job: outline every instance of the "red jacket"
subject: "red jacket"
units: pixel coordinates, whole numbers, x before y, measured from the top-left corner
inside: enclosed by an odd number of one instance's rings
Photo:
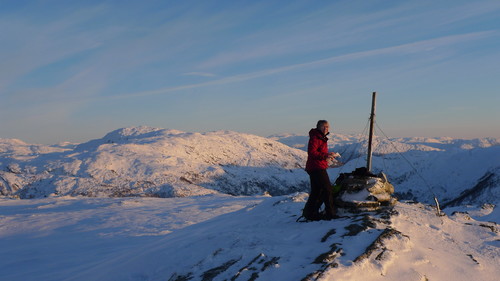
[[[327,143],[328,139],[322,132],[314,128],[309,131],[310,138],[308,144],[308,156],[305,170],[310,171],[322,169],[327,169],[328,167],[327,159],[328,155],[328,150]]]

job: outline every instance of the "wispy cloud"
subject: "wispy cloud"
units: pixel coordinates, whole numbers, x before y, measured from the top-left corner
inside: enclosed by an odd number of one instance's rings
[[[86,32],[78,32],[73,29],[84,22],[86,22],[94,16],[99,13],[100,9],[94,8],[87,10],[82,10],[68,15],[60,19],[52,19],[41,22],[26,19],[21,16],[4,18],[0,22],[0,30],[2,30],[3,43],[0,47],[0,59],[2,63],[0,67],[0,91],[8,87],[24,76],[42,67],[55,63],[79,53],[97,48],[100,43],[96,41]]]
[[[103,5],[74,8],[67,4],[68,12],[53,15],[49,7],[43,6],[48,14],[41,18],[38,14],[46,11],[31,11],[27,8],[0,19],[0,29],[2,33],[2,43],[0,47],[0,92],[1,96],[14,95],[28,94],[37,87],[32,85],[39,82],[50,91],[51,89],[57,91],[63,83],[68,92],[77,92],[85,84],[104,83],[111,87],[125,77],[149,64],[161,65],[169,62],[182,60],[180,53],[189,52],[199,34],[195,32],[196,23],[201,23],[210,19],[201,19],[195,23],[191,20],[193,15],[185,14],[172,20],[154,24],[161,19],[174,17],[168,13],[175,13],[175,8],[158,11],[154,16],[148,13],[148,19],[141,19],[137,24],[133,21],[124,21],[114,11],[115,7]],[[191,75],[214,77],[208,72],[192,72]],[[21,82],[27,77],[32,80],[27,87]],[[66,76],[78,76],[82,79],[66,79]],[[59,72],[43,71],[44,68],[55,69]],[[84,95],[96,94],[103,94],[95,91]],[[88,68],[93,71],[82,75]],[[184,36],[191,33],[192,37]],[[127,13],[125,9],[122,13]]]
[[[430,12],[437,18],[444,24],[454,24],[461,21],[480,17],[484,18],[488,14],[494,17],[498,17],[498,13],[500,10],[500,1],[494,0],[487,0],[489,1],[473,2],[467,2],[460,6],[451,8],[447,7],[445,11],[442,10]]]
[[[368,13],[362,9],[353,8],[354,3],[334,3],[326,5],[319,10],[301,13],[301,18],[288,18],[265,28],[257,28],[248,33],[243,33],[226,46],[222,46],[218,52],[210,55],[198,64],[199,69],[211,69],[221,67],[232,67],[239,64],[248,62],[252,63],[280,59],[294,58],[300,56],[307,56],[316,52],[329,51],[344,48],[354,48],[359,49],[360,44],[372,41],[379,46],[383,41],[387,44],[395,44],[405,41],[421,39],[421,34],[455,34],[461,30],[453,28],[462,24],[467,25],[467,21],[476,20],[500,10],[500,1],[481,1],[481,3],[458,3],[454,5],[433,5],[433,1],[408,1],[399,3],[393,3],[383,9],[371,9]]]
[[[120,99],[165,94],[183,90],[210,86],[217,85],[221,85],[235,83],[291,71],[299,70],[338,63],[370,58],[380,56],[397,56],[430,52],[441,47],[449,46],[493,36],[499,36],[499,31],[486,31],[448,36],[425,40],[394,46],[364,51],[345,54],[312,61],[308,62],[290,65],[253,72],[231,76],[206,82],[158,89],[108,97],[110,99]]]
[[[108,115],[102,104],[118,108],[136,105],[125,100],[135,98],[146,105],[152,99],[140,99],[150,96],[169,105],[186,103],[183,91],[191,89],[203,89],[195,92],[214,93],[200,98],[214,103],[214,108],[220,106],[223,97],[230,93],[225,90],[234,90],[234,98],[222,102],[242,102],[241,97],[255,89],[258,93],[251,98],[260,104],[270,99],[275,101],[279,95],[308,92],[325,93],[332,87],[357,87],[387,85],[386,76],[394,87],[435,75],[437,80],[452,67],[461,67],[493,78],[496,70],[494,58],[498,57],[499,30],[485,31],[496,28],[496,14],[500,9],[498,0],[483,0],[476,2],[437,3],[431,0],[410,1],[392,1],[384,5],[375,5],[361,1],[318,1],[314,3],[298,1],[285,6],[279,1],[251,1],[245,5],[229,2],[222,6],[205,3],[194,5],[190,2],[145,4],[108,2],[98,5],[85,2],[65,2],[55,9],[50,4],[33,1],[19,9],[0,11],[0,29],[3,37],[0,46],[0,110],[3,117],[13,121],[23,119],[23,125],[39,120],[48,123],[77,116],[82,119],[82,112],[101,118]],[[467,80],[468,73],[457,73],[457,80]],[[138,116],[152,114],[137,107]],[[124,117],[118,114],[109,118],[121,121]],[[176,95],[175,99],[162,98],[170,95]]]
[[[202,72],[190,72],[186,73],[183,73],[183,75],[188,76],[193,76],[210,77],[215,77],[216,75],[212,73]]]

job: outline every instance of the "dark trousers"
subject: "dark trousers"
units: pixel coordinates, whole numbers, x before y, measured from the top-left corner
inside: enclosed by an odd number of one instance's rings
[[[315,170],[313,171],[307,171],[310,177],[311,187],[311,191],[308,199],[303,210],[303,216],[307,219],[313,220],[326,219],[330,219],[336,216],[336,210],[334,206],[333,199],[332,189],[330,180],[328,174],[325,170]],[[322,204],[326,205],[325,206],[325,213],[322,217],[319,212]]]

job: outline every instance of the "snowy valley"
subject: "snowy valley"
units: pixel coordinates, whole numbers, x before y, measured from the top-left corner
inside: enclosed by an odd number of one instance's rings
[[[373,165],[375,171],[384,171],[394,185],[399,201],[395,207],[377,212],[352,213],[341,211],[342,218],[330,221],[300,223],[296,221],[307,198],[309,179],[303,169],[307,155],[304,149],[307,143],[307,136],[278,135],[267,138],[227,131],[192,133],[148,127],[134,127],[116,130],[99,139],[80,144],[34,145],[11,139],[0,139],[0,259],[0,280],[422,280],[495,280],[500,273],[500,210],[500,139],[461,140],[445,138],[419,138],[377,139]],[[331,135],[330,149],[339,152],[345,165],[328,171],[331,179],[365,164],[366,141],[360,136]],[[447,216],[437,216],[433,203],[434,194],[440,201]]]

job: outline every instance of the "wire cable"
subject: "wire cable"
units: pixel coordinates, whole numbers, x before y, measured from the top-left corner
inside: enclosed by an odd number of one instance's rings
[[[436,203],[437,213],[438,217],[443,215],[440,208],[439,203],[439,202],[436,195],[433,191],[430,185],[425,179],[418,171],[412,163],[400,152],[394,144],[380,127],[376,121],[375,123],[376,125],[379,130],[386,138],[391,144],[395,150],[410,166],[413,170],[420,178],[424,183],[432,195],[433,195],[435,203]]]

